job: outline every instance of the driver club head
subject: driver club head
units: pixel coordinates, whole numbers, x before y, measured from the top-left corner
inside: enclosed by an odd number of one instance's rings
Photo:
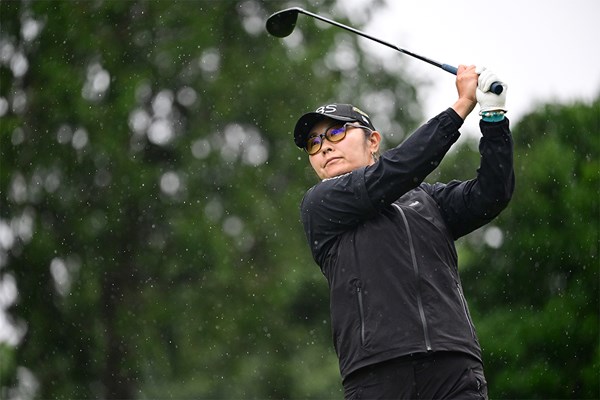
[[[298,14],[300,9],[296,7],[282,10],[273,14],[267,19],[266,26],[267,31],[272,35],[278,37],[286,37],[290,35],[293,31],[296,25]]]

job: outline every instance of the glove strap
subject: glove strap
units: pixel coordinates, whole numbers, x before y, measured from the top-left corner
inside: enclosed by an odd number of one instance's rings
[[[505,117],[505,112],[503,111],[488,111],[486,112],[480,112],[483,121],[490,122],[497,122],[502,121]]]

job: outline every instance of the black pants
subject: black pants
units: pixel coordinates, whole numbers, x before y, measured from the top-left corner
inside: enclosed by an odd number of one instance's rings
[[[485,379],[481,362],[465,354],[452,352],[440,352],[434,353],[402,357],[362,368],[352,373],[343,380],[345,399],[351,400],[366,399],[487,399],[487,384]]]

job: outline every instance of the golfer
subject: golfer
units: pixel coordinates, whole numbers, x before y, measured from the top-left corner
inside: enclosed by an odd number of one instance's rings
[[[512,139],[505,113],[506,84],[501,95],[488,92],[491,84],[500,80],[489,70],[477,71],[475,67],[460,65],[455,83],[459,97],[453,105],[430,120],[398,146],[379,155],[381,136],[366,113],[349,104],[328,104],[302,116],[294,127],[295,144],[308,152],[310,164],[321,181],[307,191],[301,203],[301,218],[313,257],[328,281],[330,292],[330,309],[334,346],[338,356],[345,397],[349,399],[487,399],[487,386],[483,371],[481,350],[459,277],[454,241],[491,221],[508,205],[514,186]],[[472,180],[430,184],[423,181],[438,165],[460,134],[458,130],[478,102],[481,108],[480,166]]]

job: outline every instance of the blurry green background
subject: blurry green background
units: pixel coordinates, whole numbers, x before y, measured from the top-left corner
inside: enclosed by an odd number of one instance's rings
[[[361,51],[353,35],[304,21],[296,34],[285,41],[268,36],[263,27],[267,16],[288,4],[280,1],[0,1],[0,399],[188,399],[343,398],[337,363],[331,344],[326,281],[310,256],[299,219],[298,205],[305,190],[317,181],[304,156],[293,144],[290,134],[298,115],[328,101],[354,102],[370,113],[384,134],[386,148],[400,143],[422,119],[415,84],[405,76],[401,64],[383,65]],[[491,398],[599,398],[599,342],[600,100],[591,103],[545,104],[513,123],[517,188],[511,205],[497,220],[457,242],[465,289],[483,348]],[[471,178],[478,166],[477,137],[462,138],[428,181]],[[306,3],[315,12],[331,12],[333,0]],[[364,0],[376,7],[382,1]]]

